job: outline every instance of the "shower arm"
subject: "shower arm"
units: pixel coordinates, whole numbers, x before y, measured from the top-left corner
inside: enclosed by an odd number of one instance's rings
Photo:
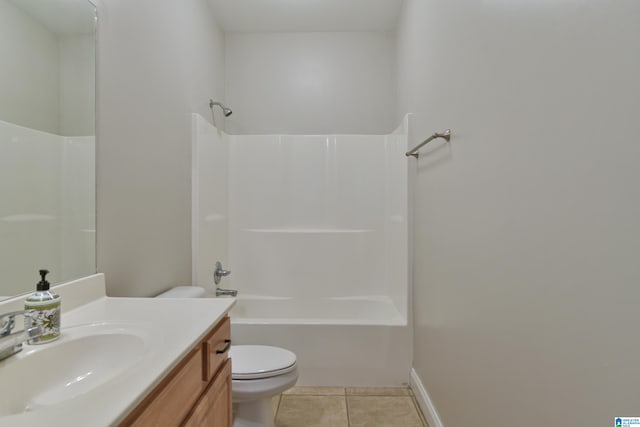
[[[232,110],[228,108],[220,102],[214,101],[211,98],[209,101],[209,106],[213,114],[213,107],[215,106],[219,106],[222,110],[225,117],[227,117],[231,115],[232,114]]]

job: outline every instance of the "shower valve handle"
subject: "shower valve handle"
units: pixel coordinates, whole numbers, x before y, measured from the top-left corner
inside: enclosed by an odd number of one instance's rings
[[[215,265],[214,274],[214,282],[216,285],[219,284],[222,278],[227,276],[231,274],[231,270],[224,270],[220,261],[217,261]]]

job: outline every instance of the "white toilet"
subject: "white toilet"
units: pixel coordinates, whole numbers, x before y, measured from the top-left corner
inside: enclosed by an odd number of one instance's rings
[[[274,413],[272,407],[272,397],[294,386],[298,378],[298,373],[295,354],[288,350],[276,347],[256,345],[232,345],[229,354],[232,360],[232,397],[234,417],[233,427],[274,427]],[[157,296],[164,298],[200,298],[205,296],[206,292],[203,288],[192,286],[179,286]]]
[[[232,360],[232,397],[234,413],[233,427],[274,427],[274,415],[271,398],[294,386],[298,378],[298,373],[295,354],[288,350],[276,347],[252,345],[231,346],[230,353]]]

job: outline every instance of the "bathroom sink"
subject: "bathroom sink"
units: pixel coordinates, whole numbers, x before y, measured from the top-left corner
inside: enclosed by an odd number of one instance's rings
[[[56,341],[40,345],[25,345],[23,351],[0,362],[0,416],[29,412],[61,403],[105,385],[123,375],[140,363],[148,347],[148,338],[144,330],[138,325],[106,322],[73,327],[63,328],[62,336]]]

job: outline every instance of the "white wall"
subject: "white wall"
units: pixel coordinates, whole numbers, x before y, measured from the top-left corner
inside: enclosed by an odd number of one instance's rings
[[[7,0],[0,0],[0,50],[2,57],[2,67],[0,67],[0,118],[5,121],[43,131],[57,134],[59,130],[59,71],[58,40],[55,34],[48,30],[39,22],[23,12]]]
[[[68,136],[87,136],[94,135],[95,75],[94,34],[57,34],[37,19],[32,17],[7,0],[0,0],[0,50],[4,59],[0,79],[0,118],[9,122],[50,133]]]
[[[100,0],[98,4],[99,30],[98,65],[98,136],[98,270],[107,273],[109,295],[150,296],[176,285],[191,283],[191,112],[197,112],[208,119],[211,115],[208,105],[209,98],[223,100],[224,54],[223,36],[212,17],[206,0],[190,0],[175,2]]]
[[[59,39],[60,71],[60,101],[59,112],[60,134],[67,136],[80,136],[95,135],[95,34],[76,34],[74,35],[61,35]]]
[[[234,114],[227,119],[229,133],[236,134],[382,134],[391,132],[398,124],[394,119],[395,97],[395,57],[394,34],[381,32],[319,33],[231,33],[226,35],[226,99]]]
[[[639,415],[637,384],[640,373],[637,311],[640,303],[640,269],[636,258],[640,250],[640,205],[637,184],[640,179],[640,121],[636,120],[640,109],[640,4],[636,1],[487,1],[405,0],[398,40],[399,116],[408,111],[417,113],[415,140],[450,126],[454,133],[450,144],[434,143],[418,162],[415,193],[415,253],[414,258],[415,368],[447,427],[470,425],[535,427],[544,425],[597,426],[613,425],[614,416]]]

